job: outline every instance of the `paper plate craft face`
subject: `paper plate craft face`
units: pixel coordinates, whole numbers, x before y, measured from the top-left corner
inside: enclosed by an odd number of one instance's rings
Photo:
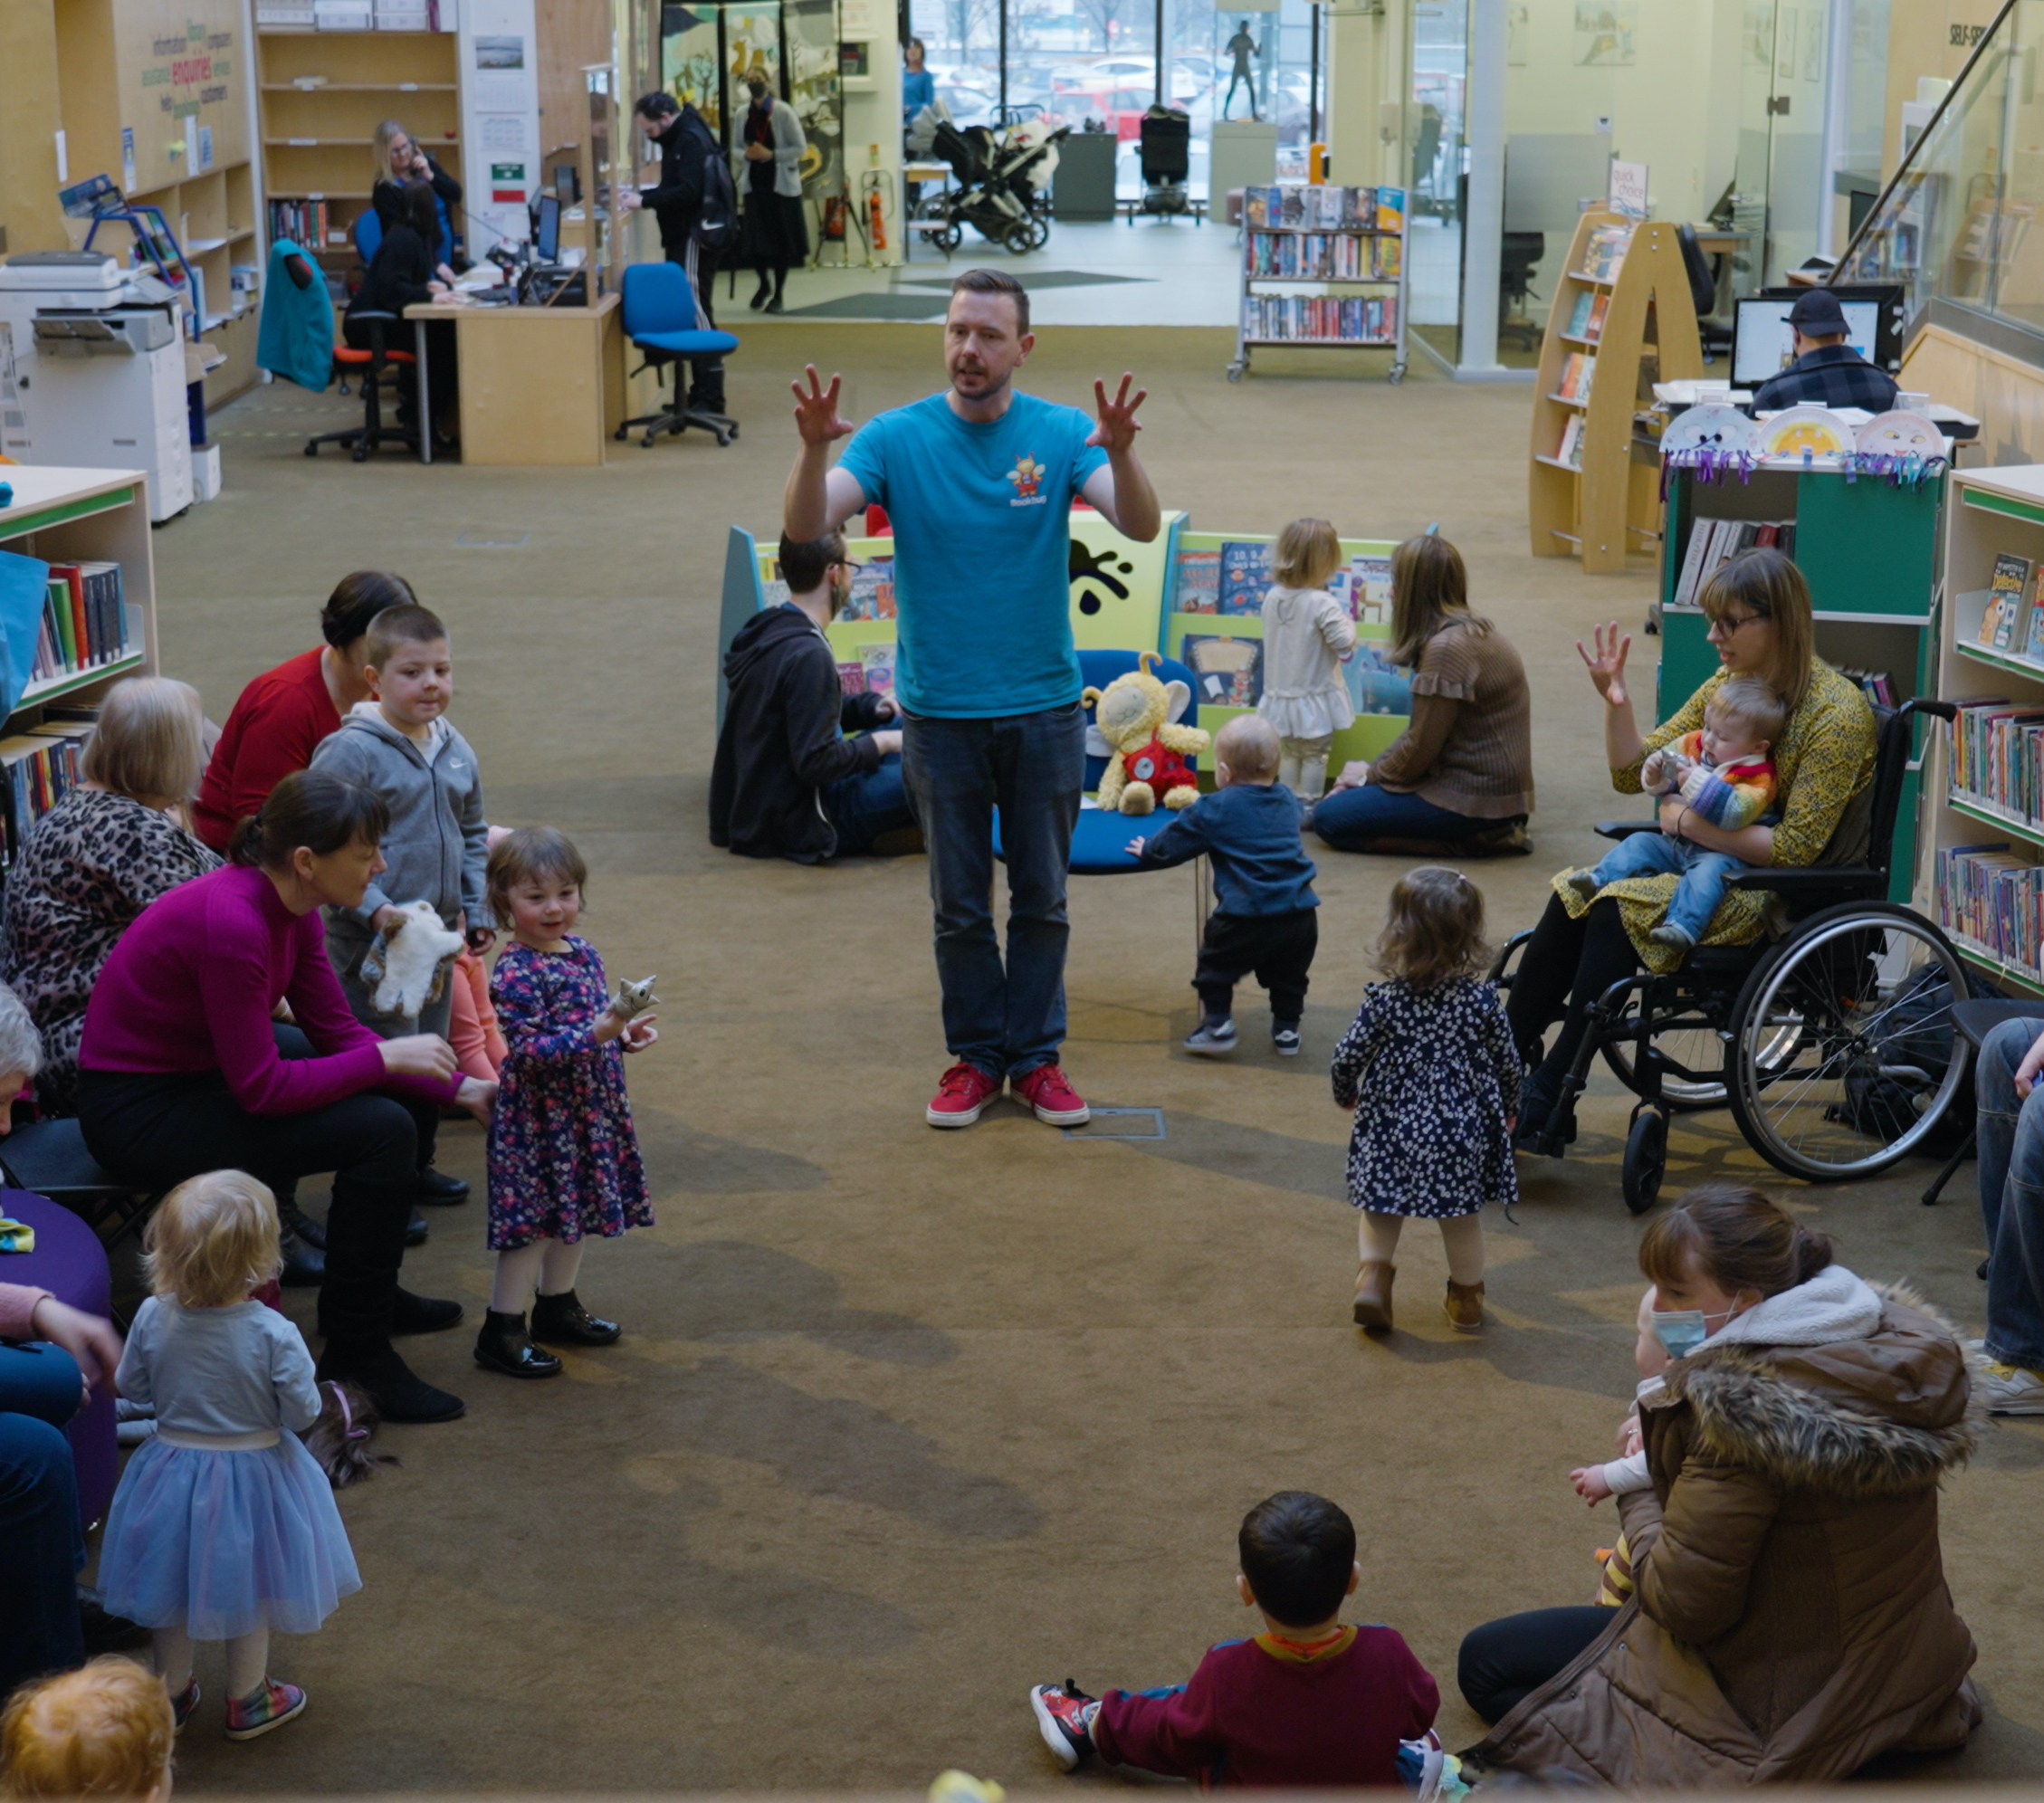
[[[1857,438],[1857,450],[1864,455],[1899,457],[1913,455],[1928,460],[1944,455],[1944,437],[1934,422],[1919,414],[1896,409],[1877,415],[1860,427]]]
[[[1663,457],[1705,453],[1724,456],[1756,453],[1760,428],[1742,411],[1724,403],[1705,403],[1688,407],[1672,420],[1660,439]]]
[[[1772,457],[1795,457],[1806,453],[1820,455],[1847,453],[1854,448],[1854,433],[1850,425],[1828,408],[1807,404],[1788,409],[1759,426],[1761,453]]]

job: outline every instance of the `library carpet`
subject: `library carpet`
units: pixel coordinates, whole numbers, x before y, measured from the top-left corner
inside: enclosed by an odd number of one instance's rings
[[[1029,1684],[1075,1674],[1088,1688],[1172,1682],[1247,1622],[1231,1590],[1238,1517],[1270,1490],[1305,1485],[1342,1501],[1361,1531],[1359,1618],[1397,1624],[1442,1683],[1448,1744],[1479,1732],[1451,1683],[1461,1633],[1502,1612],[1588,1600],[1613,1517],[1584,1512],[1565,1475],[1608,1447],[1630,1393],[1638,1228],[1619,1197],[1626,1102],[1601,1073],[1570,1161],[1527,1166],[1518,1222],[1491,1221],[1490,1327],[1473,1341],[1447,1330],[1437,1237],[1408,1234],[1396,1337],[1365,1342],[1348,1321],[1355,1235],[1340,1177],[1348,1121],[1329,1101],[1325,1061],[1359,997],[1398,862],[1319,854],[1323,940],[1299,1060],[1271,1055],[1256,991],[1241,997],[1243,1051],[1223,1066],[1186,1059],[1195,922],[1185,873],[1073,885],[1068,1071],[1096,1104],[1160,1111],[1161,1138],[1068,1138],[1000,1103],[968,1133],[932,1133],[921,1112],[943,1063],[922,861],[852,861],[828,871],[733,859],[705,844],[721,557],[732,521],[771,535],[793,444],[787,384],[807,359],[844,372],[854,421],[940,386],[936,328],[752,321],[728,377],[742,440],[618,446],[606,469],[521,471],[304,459],[276,411],[350,404],[265,388],[226,413],[224,494],[156,535],[164,660],[223,719],[244,680],[309,644],[326,589],[365,563],[399,569],[453,625],[459,722],[481,757],[492,820],[558,823],[591,863],[585,929],[618,978],[659,973],[664,1041],[629,1073],[660,1225],[589,1252],[580,1293],[628,1332],[553,1382],[521,1386],[474,1369],[468,1330],[407,1343],[422,1371],[469,1398],[458,1425],[384,1431],[404,1463],[342,1500],[367,1585],[317,1636],[278,1642],[273,1668],[312,1695],[302,1722],[245,1747],[220,1736],[218,1654],[201,1657],[208,1701],[179,1745],[180,1787],[194,1792],[914,1788],[952,1765],[1028,1789],[1054,1778],[1024,1703]],[[1206,528],[1269,532],[1301,512],[1394,539],[1437,522],[1469,559],[1476,601],[1523,650],[1533,682],[1540,800],[1532,859],[1473,866],[1498,936],[1533,921],[1553,869],[1595,857],[1589,822],[1611,814],[1593,704],[1572,643],[1596,620],[1642,618],[1651,568],[1599,580],[1525,553],[1523,389],[1408,380],[1275,351],[1231,387],[1227,331],[1055,329],[1043,332],[1026,386],[1076,405],[1127,367],[1151,390],[1141,447],[1164,501]],[[2001,1422],[1944,1495],[1945,1562],[1978,1643],[1990,1719],[1963,1755],[1908,1769],[1928,1779],[2032,1776],[2044,1766],[2044,1644],[2029,1553],[2044,1423]],[[1669,1189],[1714,1173],[1763,1182],[1868,1277],[1907,1279],[1976,1332],[1982,1236],[1968,1168],[1936,1210],[1916,1205],[1928,1167],[1841,1190],[1777,1182],[1717,1114],[1677,1121]],[[491,1282],[479,1201],[439,1214],[406,1280],[482,1312]],[[450,1125],[442,1164],[482,1187],[480,1134]],[[1635,638],[1637,689],[1649,693],[1654,640]]]

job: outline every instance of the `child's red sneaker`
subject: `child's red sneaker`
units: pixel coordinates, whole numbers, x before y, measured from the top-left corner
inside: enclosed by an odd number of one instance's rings
[[[226,1707],[226,1738],[234,1741],[247,1741],[266,1733],[297,1717],[306,1708],[308,1698],[301,1687],[266,1680],[246,1698],[229,1698]]]
[[[1081,1125],[1090,1121],[1090,1108],[1071,1086],[1055,1061],[1036,1067],[1010,1084],[1015,1096],[1031,1109],[1038,1120],[1059,1127]]]
[[[1068,1678],[1064,1685],[1046,1684],[1031,1688],[1030,1699],[1042,1737],[1063,1770],[1072,1771],[1093,1749],[1091,1730],[1101,1703],[1077,1689],[1074,1681]]]
[[[941,1080],[939,1092],[926,1109],[926,1121],[936,1128],[962,1128],[975,1123],[987,1102],[1000,1094],[1001,1082],[969,1064],[961,1062],[948,1069]]]

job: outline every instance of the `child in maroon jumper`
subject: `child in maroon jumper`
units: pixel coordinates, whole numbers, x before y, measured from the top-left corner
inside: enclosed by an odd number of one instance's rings
[[[1041,1734],[1064,1770],[1073,1770],[1090,1751],[1107,1762],[1216,1786],[1413,1786],[1416,1760],[1400,1744],[1428,1734],[1438,1707],[1438,1687],[1395,1629],[1347,1626],[1338,1620],[1342,1602],[1361,1584],[1352,1523],[1340,1507],[1312,1493],[1285,1491],[1250,1510],[1240,1529],[1237,1588],[1244,1605],[1260,1609],[1267,1630],[1253,1639],[1216,1645],[1186,1685],[1134,1693],[1112,1690],[1096,1702],[1068,1683],[1033,1688],[1031,1700]]]

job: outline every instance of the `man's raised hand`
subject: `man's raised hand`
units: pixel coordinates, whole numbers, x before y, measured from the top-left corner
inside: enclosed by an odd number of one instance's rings
[[[1113,400],[1110,400],[1101,379],[1094,382],[1098,424],[1086,441],[1088,445],[1103,447],[1111,456],[1132,450],[1137,433],[1141,429],[1135,415],[1147,397],[1147,390],[1138,390],[1132,400],[1129,396],[1132,376],[1124,372]]]
[[[807,445],[826,446],[836,439],[849,435],[855,428],[839,416],[837,410],[842,377],[835,373],[826,389],[814,365],[807,365],[805,371],[808,386],[807,392],[799,380],[790,385],[797,402],[795,416],[800,435]]]

